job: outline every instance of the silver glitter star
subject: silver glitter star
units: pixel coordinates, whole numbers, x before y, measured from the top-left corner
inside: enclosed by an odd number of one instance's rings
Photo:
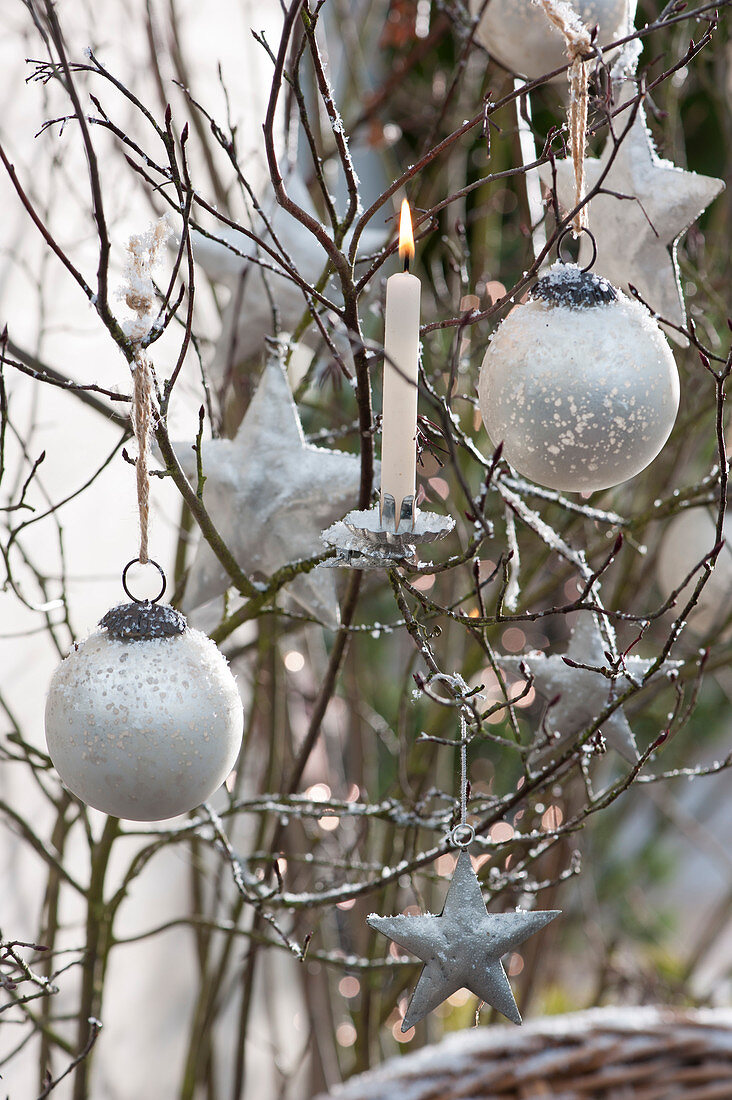
[[[283,331],[289,333],[295,330],[308,304],[300,286],[277,268],[277,262],[246,235],[230,227],[218,227],[215,241],[195,231],[192,236],[196,262],[212,281],[231,288],[231,295],[222,313],[222,328],[216,343],[213,359],[208,369],[215,386],[221,386],[229,369],[261,355],[265,337],[273,333],[273,301],[277,309],[278,321]],[[325,266],[326,253],[311,232],[275,202],[267,211],[269,224],[301,278],[309,285],[315,285]],[[286,180],[288,195],[313,217],[318,217],[302,177],[293,172]],[[352,356],[350,340],[344,326],[333,315],[331,336],[338,351],[348,364]],[[375,252],[385,243],[385,230],[366,229],[359,242],[359,254]],[[252,221],[252,229],[265,243],[278,250],[262,218],[256,214]],[[317,330],[313,326],[303,339],[319,343]],[[336,289],[331,283],[326,294],[336,293]],[[254,256],[267,266],[251,261]]]
[[[641,106],[628,133],[621,144],[602,187],[616,194],[597,194],[589,203],[588,226],[596,240],[598,254],[593,270],[626,291],[631,283],[654,312],[675,325],[685,325],[686,312],[680,281],[676,252],[679,239],[724,188],[722,180],[689,172],[658,156]],[[558,201],[566,210],[574,207],[574,174],[571,158],[556,164]],[[600,158],[587,158],[585,164],[587,192],[596,185],[613,152],[613,142],[609,139]],[[549,190],[552,185],[552,165],[539,167],[541,180]],[[587,263],[591,255],[591,244],[584,238],[580,245],[580,262]],[[636,92],[631,84],[623,84],[616,100],[620,104]],[[687,340],[670,330],[672,338],[685,346]],[[616,124],[620,134],[625,124],[622,114]]]
[[[205,481],[203,501],[217,528],[239,565],[252,577],[266,577],[288,563],[314,556],[322,552],[321,531],[344,513],[357,499],[360,480],[360,459],[356,456],[307,444],[282,364],[274,357],[269,360],[258,387],[234,440],[213,440],[202,443],[202,462]],[[333,572],[315,569],[294,578],[285,588],[306,612],[334,629],[340,620]],[[190,571],[183,607],[185,613],[224,593],[231,582],[209,545],[201,539]],[[172,444],[186,475],[196,483],[196,456],[190,442]]]
[[[465,987],[516,1024],[522,1021],[500,958],[557,917],[560,911],[517,911],[501,914],[488,914],[468,851],[461,850],[441,915],[398,916],[384,917],[372,914],[366,919],[369,925],[421,959],[425,963],[401,1026],[402,1032],[406,1032],[457,990]]]
[[[538,694],[550,703],[545,715],[544,726],[561,743],[586,729],[610,702],[611,691],[615,697],[630,686],[631,680],[639,682],[655,662],[636,656],[626,656],[623,663],[628,675],[621,673],[614,682],[600,672],[568,665],[561,654],[546,655],[542,652],[531,652],[518,656],[501,656],[497,659],[503,668],[518,672],[523,662],[533,677],[533,685]],[[582,613],[571,635],[566,656],[577,663],[603,668],[607,665],[606,646],[594,614]],[[622,708],[618,707],[601,726],[601,731],[609,746],[631,763],[636,763],[639,755],[634,736]],[[652,678],[671,672],[681,667],[683,662],[666,660]]]

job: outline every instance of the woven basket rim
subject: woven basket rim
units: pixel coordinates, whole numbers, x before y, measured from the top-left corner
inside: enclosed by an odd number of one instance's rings
[[[389,1083],[399,1090],[399,1080],[447,1071],[453,1062],[483,1056],[489,1061],[491,1056],[503,1051],[520,1054],[543,1038],[554,1038],[568,1041],[601,1035],[611,1041],[615,1034],[619,1040],[635,1037],[651,1041],[660,1034],[667,1042],[673,1034],[680,1045],[682,1039],[693,1047],[695,1038],[709,1044],[714,1043],[732,1059],[732,1008],[690,1009],[665,1006],[609,1006],[531,1020],[519,1028],[509,1024],[475,1028],[453,1033],[431,1046],[391,1058],[384,1063],[316,1098],[320,1100],[361,1100],[369,1087]],[[729,1096],[732,1100],[732,1075]]]

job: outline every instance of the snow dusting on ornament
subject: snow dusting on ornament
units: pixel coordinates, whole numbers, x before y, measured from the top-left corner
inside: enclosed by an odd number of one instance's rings
[[[206,635],[186,626],[184,618],[171,608],[147,603],[125,605],[110,612],[95,631],[75,647],[54,673],[47,698],[45,720],[48,750],[57,771],[70,790],[89,805],[111,815],[139,821],[163,820],[194,809],[213,794],[226,778],[238,757],[243,731],[243,708],[234,678],[223,655]]]
[[[716,519],[711,509],[705,508],[689,508],[672,518],[665,532],[658,557],[658,585],[666,599],[716,546]],[[723,622],[732,610],[732,514],[726,512],[722,534],[725,542],[717,558],[714,569],[701,592],[695,607],[689,612],[689,629],[698,634],[706,634]],[[703,572],[699,569],[677,597],[674,612],[678,615],[690,597]]]
[[[492,0],[485,6],[485,0],[471,0],[471,13],[476,16],[481,8],[486,7],[476,31],[476,38],[496,60],[512,71],[533,80],[568,63],[564,39],[558,28],[551,23],[542,9],[530,0]],[[568,0],[568,5],[588,29],[599,26],[597,45],[602,47],[631,32],[637,0]],[[559,79],[567,79],[563,74]]]
[[[673,428],[679,401],[679,379],[671,350],[647,308],[625,296],[603,278],[559,261],[535,285],[527,302],[515,308],[498,327],[485,354],[479,378],[479,401],[484,424],[494,445],[503,442],[503,456],[521,474],[542,485],[561,491],[594,491],[617,485],[639,473],[657,456]]]

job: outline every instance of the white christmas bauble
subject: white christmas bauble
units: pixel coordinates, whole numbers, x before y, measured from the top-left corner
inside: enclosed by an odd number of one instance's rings
[[[490,0],[476,31],[476,39],[505,67],[530,79],[535,79],[568,63],[563,35],[546,16],[542,8],[528,0]],[[635,15],[636,0],[568,0],[569,5],[588,29],[599,26],[597,44],[601,47],[630,33]],[[475,16],[485,0],[471,0],[471,10]]]
[[[593,491],[619,484],[641,471],[657,456],[673,427],[679,403],[678,375],[671,350],[648,310],[600,278],[569,264],[557,263],[532,287],[530,300],[514,308],[495,331],[485,355],[479,378],[479,399],[483,420],[494,447],[503,442],[503,456],[521,474],[542,485],[562,491]]]
[[[686,577],[716,545],[716,518],[709,508],[700,507],[686,510],[671,519],[665,531],[659,553],[657,579],[662,593],[665,599],[683,582]],[[732,514],[726,512],[723,529],[724,544],[717,558],[714,569],[701,592],[697,603],[689,615],[689,627],[699,634],[705,634],[727,617],[732,609]],[[678,615],[691,595],[702,573],[699,569],[676,599],[674,611]]]
[[[170,608],[147,604],[129,604],[112,610],[86,640],[77,644],[53,675],[46,703],[45,724],[49,755],[66,786],[86,803],[113,816],[142,821],[161,820],[187,812],[204,802],[223,782],[236,762],[243,734],[243,708],[236,684],[225,658],[205,633],[186,627],[184,618]],[[164,620],[174,624],[166,635]],[[142,631],[134,627],[142,617]]]

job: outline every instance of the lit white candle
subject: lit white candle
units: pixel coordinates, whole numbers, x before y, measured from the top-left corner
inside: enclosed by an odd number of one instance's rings
[[[399,255],[404,261],[405,270],[391,276],[387,281],[386,293],[382,417],[381,506],[383,515],[386,494],[394,498],[396,523],[398,524],[402,503],[406,497],[414,498],[416,486],[416,445],[420,311],[421,284],[419,279],[408,271],[409,260],[414,256],[414,243],[409,206],[405,198],[401,209]]]

